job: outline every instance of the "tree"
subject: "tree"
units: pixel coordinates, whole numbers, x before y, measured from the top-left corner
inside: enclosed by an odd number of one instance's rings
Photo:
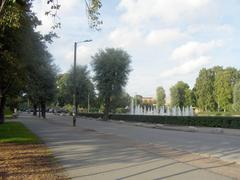
[[[130,95],[124,91],[123,91],[119,94],[121,95],[113,96],[112,98],[112,102],[111,107],[112,107],[111,109],[113,113],[124,113],[128,112],[129,106],[130,108],[131,99]]]
[[[93,61],[92,66],[94,73],[95,71],[94,80],[96,83],[97,90],[99,91],[99,96],[103,99],[104,107],[104,119],[107,120],[109,115],[111,102],[113,96],[117,96],[121,93],[123,88],[126,84],[128,79],[128,75],[130,72],[130,57],[127,52],[121,49],[108,48],[104,50],[101,50],[92,57]]]
[[[3,112],[7,98],[16,97],[26,91],[29,98],[32,98],[32,102],[40,104],[40,100],[43,111],[41,115],[45,116],[45,111],[46,103],[53,96],[50,93],[55,85],[55,73],[54,65],[52,64],[51,55],[48,53],[46,43],[42,35],[35,31],[35,27],[41,23],[30,9],[31,5],[29,1],[23,1],[19,0],[17,1],[6,1],[5,6],[1,12],[0,16],[3,17],[9,15],[10,20],[12,16],[10,11],[18,7],[17,15],[16,13],[13,18],[16,18],[16,22],[9,20],[14,24],[9,24],[7,19],[1,19],[0,22],[1,26],[0,41],[0,60],[1,58],[0,69],[0,123],[4,123],[4,114]]]
[[[233,104],[233,90],[234,86],[239,78],[239,72],[234,68],[227,68],[217,72],[216,74],[214,86],[215,90],[215,95],[219,108],[224,110],[224,112],[231,109],[231,105]]]
[[[197,106],[201,109],[206,111],[210,110],[214,110],[215,108],[216,103],[214,99],[214,85],[215,75],[213,70],[212,69],[208,69],[204,68],[200,70],[198,77],[196,80],[195,87],[194,86],[197,103]]]
[[[27,94],[33,105],[34,113],[35,116],[36,114],[37,106],[41,109],[42,115],[44,119],[46,114],[45,112],[47,103],[51,102],[55,97],[56,91],[56,79],[57,69],[53,61],[52,57],[49,53],[44,45],[44,44],[41,45],[36,53],[40,53],[35,55],[38,60],[34,62],[36,63],[40,63],[33,66],[31,67],[31,71],[28,71],[27,81],[26,86],[26,90]],[[40,43],[39,45],[44,42],[37,42]]]
[[[87,107],[88,103],[88,95],[90,99],[90,104],[95,98],[94,86],[91,80],[89,75],[89,71],[87,70],[87,66],[76,65],[76,104],[78,108],[79,104],[81,107]],[[65,94],[69,97],[66,99],[71,99],[71,102],[67,102],[71,104],[73,99],[68,96],[73,97],[74,89],[73,66],[68,73],[69,75],[67,76],[66,83],[66,87],[65,91],[68,92]],[[76,112],[78,112],[77,110],[76,108]]]
[[[136,106],[140,105],[141,107],[143,104],[143,99],[141,98],[144,98],[140,95],[135,95],[133,99]]]
[[[29,0],[25,1],[26,0],[0,0],[0,25],[4,24],[5,25],[12,27],[18,26],[19,22],[20,13],[19,12],[20,9],[15,7],[22,6],[28,4],[29,6],[31,5]],[[100,26],[103,22],[100,18],[100,13],[99,11],[102,6],[101,0],[85,0],[87,16],[89,20],[89,24],[90,28],[98,30],[100,30]],[[51,16],[53,19],[54,25],[53,23],[52,29],[60,28],[61,27],[61,23],[59,22],[58,11],[60,9],[61,5],[58,0],[47,0],[46,3],[48,4],[49,8],[50,9],[46,9],[45,14],[46,15]],[[50,32],[50,34],[52,33],[54,32]]]
[[[25,7],[28,5],[29,1],[25,1],[17,0],[18,1],[12,0],[1,0],[0,3],[0,32],[2,33],[5,29],[6,28],[11,28],[16,29],[20,27],[21,16],[24,11]]]
[[[235,84],[233,91],[233,109],[236,111],[240,111],[240,82],[239,82]]]
[[[0,35],[0,60],[1,58],[0,68],[0,123],[4,123],[4,110],[6,99],[9,96],[15,95],[20,92],[20,91],[24,86],[26,81],[27,73],[29,68],[34,62],[32,58],[32,52],[36,52],[32,45],[33,42],[32,35],[37,33],[34,32],[34,28],[39,22],[35,16],[30,10],[30,7],[27,0],[22,5],[15,3],[13,8],[18,8],[18,13],[20,14],[18,18],[18,25],[10,25],[5,22],[1,18]],[[28,51],[25,50],[28,49]]]
[[[190,106],[191,104],[191,91],[188,84],[183,82],[184,81],[180,81],[175,84],[175,85],[170,88],[171,104],[171,106],[177,106],[181,108],[182,109],[183,107]]]
[[[165,105],[165,100],[166,96],[165,91],[163,88],[164,87],[159,86],[161,87],[158,87],[156,91],[157,99],[157,107],[160,107]]]
[[[45,42],[52,42],[51,38],[55,36],[55,33],[51,32],[44,36],[35,31],[35,27],[41,23],[31,10],[31,5],[32,1],[28,0],[0,0],[0,60],[1,58],[0,68],[0,123],[4,123],[4,109],[7,97],[16,97],[20,92],[25,91],[28,93],[28,97],[31,101],[36,111],[37,105],[41,107],[43,116],[45,117],[45,113],[46,103],[53,99],[55,91],[55,81],[56,69],[52,63],[50,55],[47,50]],[[102,22],[99,18],[100,15],[99,10],[101,7],[101,0],[87,0],[85,1],[91,29],[98,29]],[[57,10],[61,7],[56,0],[48,0],[46,4],[49,4],[51,10],[45,13],[54,17],[57,17]],[[59,24],[57,21],[53,28],[57,28]]]
[[[57,97],[56,101],[57,99],[56,105],[62,107],[72,101],[72,95],[69,95],[69,91],[66,89],[68,89],[67,85],[67,81],[69,77],[68,78],[69,74],[67,73],[63,73],[65,74],[59,74],[57,77],[56,86],[57,84]]]

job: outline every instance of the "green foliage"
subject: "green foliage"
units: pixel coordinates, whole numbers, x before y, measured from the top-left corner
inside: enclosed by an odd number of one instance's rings
[[[6,29],[4,28],[16,28],[16,29],[20,27],[20,22],[21,16],[23,12],[23,6],[17,2],[16,3],[12,0],[6,0],[4,4],[0,4],[2,5],[2,8],[0,12],[0,32],[2,32]],[[2,0],[1,3],[3,3]]]
[[[100,25],[104,24],[103,23],[101,19],[100,21],[100,13],[99,11],[102,6],[101,0],[85,0],[86,6],[87,6],[87,10],[89,21],[90,28],[98,30],[100,30]]]
[[[238,70],[230,67],[225,69],[219,66],[215,66],[214,68],[208,69],[203,68],[200,72],[198,77],[194,88],[197,105],[197,107],[204,111],[232,111],[233,109],[233,88],[236,83],[240,78],[240,74]]]
[[[72,113],[73,111],[73,106],[70,104],[66,104],[64,107],[65,111],[66,109],[68,113]]]
[[[191,104],[191,90],[189,89],[189,85],[181,81],[179,81],[179,82],[170,88],[171,104],[171,106],[177,106],[181,108],[188,106],[192,105]]]
[[[67,73],[63,74],[61,74],[57,76],[56,84],[57,86],[57,101],[56,105],[62,107],[66,104],[70,103],[72,100],[72,94],[70,95],[68,90],[67,83],[67,82],[69,78],[69,74]]]
[[[91,102],[92,102],[95,96],[94,89],[94,87],[90,79],[89,72],[87,69],[87,66],[82,66],[78,65],[76,68],[76,104],[81,106],[82,107],[87,107],[88,99],[88,94],[90,98],[91,96]],[[74,85],[73,70],[73,66],[69,72],[69,75],[67,81],[67,91],[72,95],[73,95]]]
[[[203,110],[207,111],[210,110],[214,110],[215,106],[214,93],[214,72],[212,69],[208,69],[202,68],[204,69],[200,70],[198,78],[196,79],[195,88],[195,93],[197,102],[196,102],[198,107]]]
[[[239,82],[235,84],[233,91],[233,107],[234,111],[240,111],[240,82]]]
[[[34,104],[39,103],[45,106],[46,102],[52,100],[55,92],[55,83],[56,67],[52,62],[52,58],[47,49],[43,36],[34,30],[35,27],[40,24],[34,13],[30,11],[31,4],[27,1],[17,1],[12,3],[10,8],[11,12],[14,8],[18,8],[18,14],[16,17],[19,24],[11,26],[7,24],[1,30],[0,40],[1,44],[0,49],[0,57],[1,61],[0,66],[0,77],[1,75],[0,84],[0,123],[4,119],[1,115],[1,113],[6,101],[6,97],[11,98],[16,98],[26,91],[28,96]],[[7,12],[9,0],[7,1],[1,13]],[[13,16],[9,15],[10,20]]]
[[[144,98],[140,95],[135,95],[134,97],[134,101],[136,105],[143,105],[143,101],[142,98]]]
[[[216,74],[214,86],[215,88],[215,96],[220,109],[224,109],[224,111],[229,110],[230,110],[231,106],[233,102],[233,88],[236,82],[239,77],[239,75],[238,71],[234,68],[226,68],[226,69],[219,71]]]
[[[108,118],[108,114],[110,111],[111,98],[114,96],[118,96],[122,91],[123,87],[127,84],[128,75],[130,71],[130,56],[124,51],[120,49],[108,48],[104,50],[101,50],[92,57],[93,61],[92,66],[95,73],[94,78],[95,83],[96,81],[96,86],[99,93],[100,98],[103,100],[105,109],[104,108],[105,116],[106,120]]]
[[[157,99],[157,107],[160,107],[165,105],[165,100],[166,96],[165,91],[163,88],[164,87],[158,87],[156,91]]]
[[[19,122],[7,122],[5,123],[0,125],[0,143],[17,143],[24,144],[35,143],[39,143],[41,142],[38,137],[27,129],[24,125]]]
[[[132,122],[141,122],[161,124],[175,125],[190,126],[214,127],[227,128],[231,128],[240,129],[240,117],[232,117],[212,116],[208,117],[204,116],[161,116],[141,115],[129,115],[111,114],[109,118],[113,120],[122,120]],[[79,115],[83,116],[96,118],[103,117],[103,114],[99,113],[82,113]]]
[[[5,107],[4,112],[5,115],[12,115],[13,114],[13,110],[12,112],[11,109],[8,107]]]
[[[87,16],[89,20],[89,24],[90,28],[96,30],[101,30],[100,25],[104,24],[100,18],[100,9],[102,6],[101,0],[85,0]],[[52,29],[60,28],[61,27],[61,23],[57,20],[59,19],[58,14],[58,10],[60,9],[61,5],[58,0],[47,0],[47,4],[49,5],[49,10],[47,10],[45,11],[45,15],[50,16],[52,16],[54,24],[53,23]]]
[[[121,113],[125,113],[128,112],[131,101],[131,99],[130,95],[125,92],[121,92],[121,94],[117,96],[113,96],[111,100],[112,104],[111,102],[111,110],[112,110],[111,112]]]

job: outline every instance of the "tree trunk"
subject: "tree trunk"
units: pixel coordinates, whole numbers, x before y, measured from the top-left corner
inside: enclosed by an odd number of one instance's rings
[[[108,120],[109,119],[110,105],[110,97],[106,97],[108,98],[105,98],[105,103],[104,114],[103,118],[104,120]]]
[[[33,106],[33,116],[37,116],[37,105],[35,103]]]
[[[41,104],[41,110],[42,116],[45,120],[46,116],[46,105],[43,101]]]
[[[6,98],[4,96],[3,97],[1,93],[0,95],[0,124],[3,124],[5,119],[4,116],[4,110]]]

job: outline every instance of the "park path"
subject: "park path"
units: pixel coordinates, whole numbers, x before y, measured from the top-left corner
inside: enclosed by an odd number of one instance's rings
[[[225,179],[235,179],[240,178],[239,174],[240,170],[239,166],[233,163],[224,162],[214,159],[192,154],[182,151],[178,151],[167,146],[144,143],[127,137],[126,132],[124,136],[115,135],[112,133],[103,132],[94,128],[90,128],[82,123],[80,127],[81,122],[85,121],[78,118],[78,127],[71,127],[71,121],[60,117],[51,118],[46,120],[33,117],[27,114],[23,114],[17,120],[22,122],[35,133],[48,145],[65,169],[68,176],[72,179],[145,179],[214,179],[218,180]],[[127,129],[131,131],[131,125]]]

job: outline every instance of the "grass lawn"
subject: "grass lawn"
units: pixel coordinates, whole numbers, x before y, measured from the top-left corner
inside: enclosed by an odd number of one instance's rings
[[[0,143],[11,143],[24,144],[28,144],[32,143],[36,144],[37,143],[41,143],[40,139],[34,134],[30,131],[22,124],[19,122],[5,122],[5,123],[0,125]]]
[[[4,124],[0,124],[0,180],[3,179],[47,179],[55,180],[64,179],[69,179],[64,175],[64,171],[47,147],[37,136],[27,129],[24,125],[19,122],[5,122]]]
[[[13,114],[8,114],[3,116],[5,116],[5,119],[9,119],[7,120],[12,119],[13,119]]]

